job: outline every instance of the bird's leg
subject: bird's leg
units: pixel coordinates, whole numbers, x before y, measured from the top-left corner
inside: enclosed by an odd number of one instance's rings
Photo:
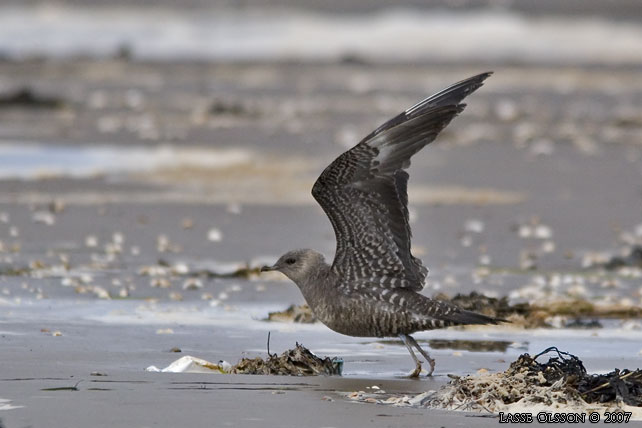
[[[410,378],[414,378],[418,377],[421,372],[422,368],[421,361],[417,357],[414,352],[411,345],[414,341],[416,347],[416,343],[412,337],[408,335],[404,334],[400,334],[399,336],[407,348],[416,365],[415,370],[411,373],[409,375]],[[433,364],[434,366],[434,361]]]
[[[424,350],[423,350],[413,337],[409,335],[406,335],[409,341],[424,357],[426,359],[430,366],[430,370],[427,376],[431,376],[434,370],[435,366],[435,360],[429,356],[429,354]],[[408,346],[408,344],[405,345]]]

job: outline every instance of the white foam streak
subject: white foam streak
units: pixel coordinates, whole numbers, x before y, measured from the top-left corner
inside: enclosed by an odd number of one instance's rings
[[[547,17],[533,18],[503,11],[465,12],[393,10],[357,15],[333,15],[290,10],[222,9],[187,10],[155,8],[94,8],[58,5],[28,7],[6,6],[0,8],[0,51],[19,56],[38,54],[61,56],[77,54],[111,55],[124,45],[130,47],[135,57],[152,59],[183,58],[248,60],[281,59],[331,60],[346,55],[358,55],[373,61],[418,60],[446,61],[451,60],[485,61],[514,60],[530,62],[586,62],[597,63],[640,62],[639,48],[642,44],[642,27],[633,23],[609,21],[601,18]]]

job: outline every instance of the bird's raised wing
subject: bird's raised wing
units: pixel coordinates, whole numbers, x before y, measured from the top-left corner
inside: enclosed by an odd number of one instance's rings
[[[459,102],[481,86],[484,80],[491,75],[490,71],[459,82],[424,100],[383,124],[354,147],[341,155],[326,168],[314,184],[312,193],[329,218],[335,231],[337,246],[332,269],[354,287],[375,283],[388,288],[405,288],[421,291],[428,270],[411,253],[411,230],[409,225],[407,191],[408,174],[405,170],[410,164],[410,157],[433,141],[439,133],[466,106]]]

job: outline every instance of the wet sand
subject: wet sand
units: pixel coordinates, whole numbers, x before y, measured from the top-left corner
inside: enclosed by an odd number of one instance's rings
[[[482,330],[417,334],[418,339],[438,336],[476,339],[481,335],[487,340],[517,340],[506,352],[458,352],[445,349],[432,351],[438,363],[435,377],[410,380],[401,377],[411,361],[402,345],[339,336],[318,325],[302,326],[246,320],[247,315],[261,313],[247,304],[230,315],[203,305],[176,303],[156,306],[138,302],[41,302],[35,307],[8,308],[2,323],[2,350],[3,366],[0,397],[11,400],[10,406],[23,406],[1,413],[5,426],[114,426],[174,426],[179,423],[201,424],[214,423],[218,426],[327,426],[346,427],[367,422],[375,426],[423,426],[427,417],[445,426],[475,424],[494,426],[498,421],[476,414],[372,405],[347,401],[345,396],[354,391],[374,391],[373,385],[388,393],[413,394],[436,389],[449,380],[446,374],[464,375],[482,368],[492,371],[502,370],[521,353],[555,343],[582,356],[589,371],[605,371],[614,366],[632,368],[638,361],[639,334],[616,334],[612,329],[578,333],[541,330],[526,332]],[[296,377],[169,373],[144,373],[145,367],[152,364],[162,367],[183,355],[192,355],[212,361],[223,359],[233,362],[242,356],[265,355],[265,340],[268,329],[271,333],[271,352],[278,352],[301,340],[319,355],[338,355],[346,361],[344,377]],[[182,353],[168,352],[178,346]],[[38,312],[38,322],[32,318]]]

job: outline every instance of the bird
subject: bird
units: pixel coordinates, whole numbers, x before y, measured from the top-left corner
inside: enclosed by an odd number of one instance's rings
[[[416,366],[408,377],[418,377],[422,370],[422,363],[413,351],[413,346],[430,364],[429,377],[434,372],[435,362],[411,335],[416,332],[466,324],[496,324],[503,320],[464,310],[449,302],[432,299],[419,293],[423,289],[428,270],[411,251],[411,231],[409,220],[407,187],[411,157],[431,142],[466,106],[460,101],[482,86],[492,72],[485,72],[456,83],[416,104],[379,126],[356,145],[339,156],[321,173],[312,188],[312,195],[328,217],[335,232],[336,248],[333,263],[329,265],[322,254],[312,249],[295,249],[284,254],[271,266],[263,266],[260,272],[279,271],[296,284],[317,319],[335,332],[354,337],[399,337],[409,352]]]

